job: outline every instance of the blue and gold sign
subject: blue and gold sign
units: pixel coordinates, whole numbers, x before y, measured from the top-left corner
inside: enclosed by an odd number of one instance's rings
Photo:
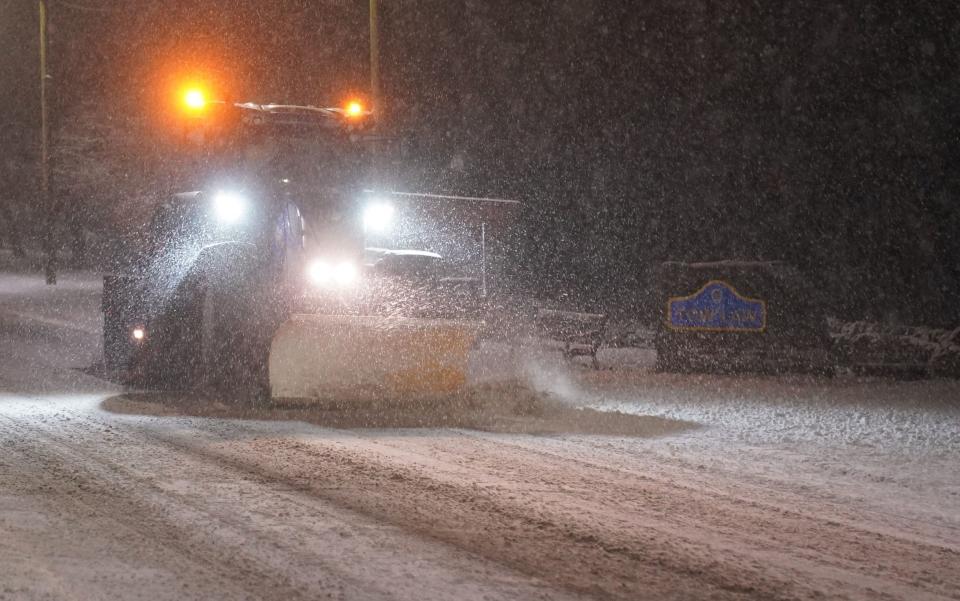
[[[669,298],[667,308],[668,326],[674,330],[730,332],[763,332],[766,326],[766,303],[762,300],[746,298],[738,293],[731,285],[719,280],[708,281],[699,291],[689,296]]]

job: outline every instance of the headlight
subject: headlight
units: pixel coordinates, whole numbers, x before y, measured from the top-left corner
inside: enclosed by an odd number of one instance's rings
[[[333,274],[333,270],[330,264],[320,259],[309,264],[307,272],[310,279],[313,283],[320,285],[326,285],[332,280]]]
[[[138,343],[143,341],[146,337],[146,333],[144,328],[140,326],[135,326],[131,331],[131,337],[134,341]]]
[[[215,216],[220,223],[228,225],[237,223],[244,217],[247,208],[245,200],[239,195],[232,192],[220,191],[213,197],[213,205]]]
[[[355,283],[358,277],[358,271],[356,266],[354,263],[347,261],[343,261],[336,266],[334,272],[334,278],[337,284],[342,287],[350,286]]]
[[[346,288],[355,284],[359,277],[359,270],[354,262],[347,260],[335,262],[320,259],[310,263],[307,269],[307,274],[311,282],[318,286],[325,287]]]
[[[363,218],[363,222],[365,230],[371,232],[384,232],[390,227],[393,217],[394,210],[392,205],[382,202],[378,202],[367,206],[364,211]]]

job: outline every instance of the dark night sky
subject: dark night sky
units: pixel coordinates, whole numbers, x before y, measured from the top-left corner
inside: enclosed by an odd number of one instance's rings
[[[519,196],[531,203],[528,260],[549,281],[575,280],[581,290],[641,297],[648,266],[663,259],[784,258],[818,272],[846,313],[919,311],[935,319],[959,319],[960,259],[957,206],[960,115],[960,11],[954,2],[915,2],[907,9],[885,2],[616,1],[591,0],[538,2],[420,0],[381,0],[384,83],[391,125],[409,131],[424,162],[438,167],[429,186],[446,191]],[[56,101],[71,123],[92,106],[112,106],[118,115],[131,114],[157,99],[162,77],[199,66],[216,72],[239,98],[309,103],[336,101],[348,90],[364,90],[367,74],[366,2],[354,0],[250,2],[50,0]],[[0,62],[4,131],[30,134],[35,96],[33,3],[0,1],[0,34],[5,52]],[[447,169],[453,156],[463,160],[464,169]],[[81,10],[106,5],[107,11]]]

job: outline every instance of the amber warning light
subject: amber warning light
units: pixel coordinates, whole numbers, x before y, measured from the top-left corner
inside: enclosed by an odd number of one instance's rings
[[[362,117],[366,114],[366,110],[361,102],[355,100],[347,103],[344,108],[344,112],[348,117],[353,118],[357,118]]]
[[[203,110],[207,106],[208,102],[207,96],[203,90],[199,88],[188,88],[183,92],[182,99],[184,107],[193,112],[198,112]]]

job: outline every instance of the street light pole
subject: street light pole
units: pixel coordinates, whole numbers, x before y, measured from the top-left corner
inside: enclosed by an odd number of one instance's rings
[[[369,0],[370,56],[370,66],[372,114],[375,123],[379,123],[382,112],[382,99],[380,94],[379,51],[378,18],[378,0]]]
[[[49,130],[47,92],[47,9],[45,0],[39,0],[39,56],[41,127],[41,166],[41,183],[40,188],[42,204],[45,215],[45,228],[43,241],[45,260],[45,277],[47,285],[53,285],[57,284],[56,267],[56,254],[53,237],[53,210],[50,191]]]

